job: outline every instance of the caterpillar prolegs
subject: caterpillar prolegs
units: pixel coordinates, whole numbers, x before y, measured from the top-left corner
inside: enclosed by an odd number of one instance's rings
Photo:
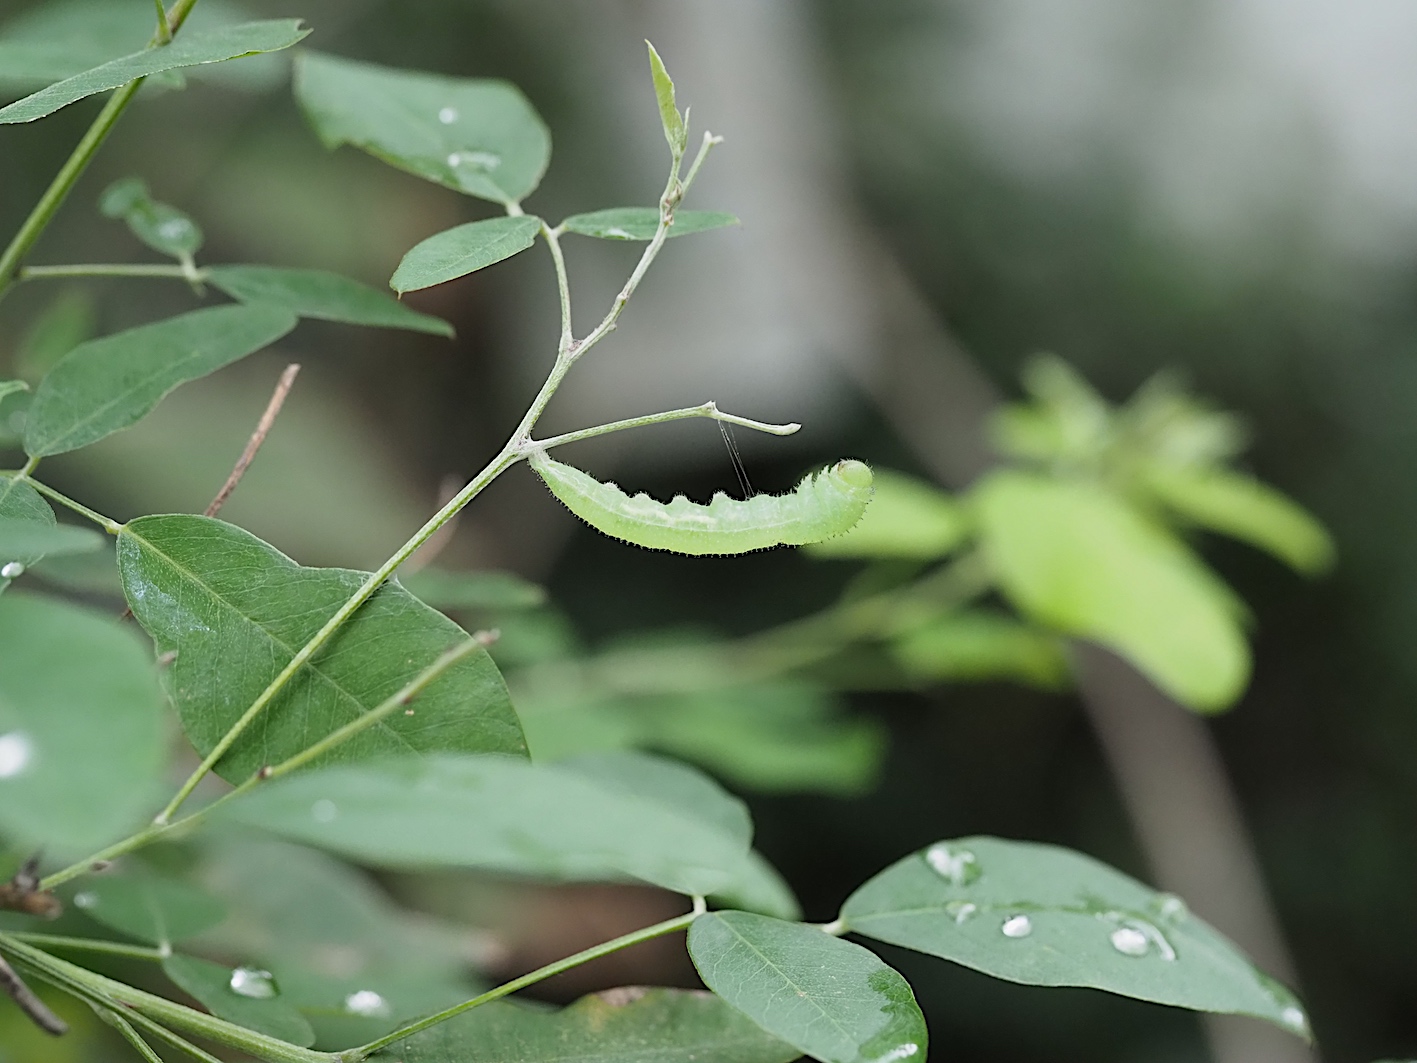
[[[865,463],[847,459],[805,477],[793,492],[781,496],[759,495],[740,501],[718,492],[706,506],[679,496],[664,504],[643,493],[628,497],[615,483],[602,483],[580,470],[550,458],[543,450],[530,454],[529,462],[554,494],[572,512],[602,533],[645,548],[695,555],[732,555],[776,546],[815,543],[847,532],[859,521],[873,493],[873,473]]]

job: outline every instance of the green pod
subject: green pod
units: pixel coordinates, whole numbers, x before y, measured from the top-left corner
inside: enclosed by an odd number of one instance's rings
[[[543,450],[531,454],[529,462],[557,498],[575,514],[602,533],[642,547],[693,555],[732,555],[783,545],[800,545],[822,541],[849,531],[860,519],[873,493],[873,473],[865,463],[848,459],[805,477],[793,492],[781,496],[759,495],[740,501],[718,492],[706,506],[679,496],[664,504],[643,493],[628,497],[615,483],[602,483],[577,468],[552,460]]]

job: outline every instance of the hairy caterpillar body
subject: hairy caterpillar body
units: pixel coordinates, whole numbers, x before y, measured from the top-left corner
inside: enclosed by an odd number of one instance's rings
[[[602,483],[579,469],[553,460],[542,450],[529,456],[529,462],[556,497],[581,519],[605,534],[642,547],[694,555],[731,555],[782,545],[800,545],[817,542],[845,533],[859,521],[873,493],[873,474],[865,462],[845,460],[805,477],[793,492],[781,496],[759,495],[740,501],[718,492],[706,506],[679,496],[664,504],[643,493],[628,497],[615,483]]]

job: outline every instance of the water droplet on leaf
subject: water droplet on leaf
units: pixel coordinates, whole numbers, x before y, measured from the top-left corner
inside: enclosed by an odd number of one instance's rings
[[[7,779],[17,777],[27,769],[33,759],[34,747],[28,736],[20,732],[10,732],[0,737],[0,779]]]
[[[1308,1027],[1307,1017],[1301,1008],[1294,1006],[1287,1006],[1281,1013],[1281,1020],[1286,1026],[1299,1031],[1307,1031]]]
[[[387,1017],[391,1015],[391,1009],[387,1001],[378,992],[366,989],[354,992],[345,998],[344,1005],[345,1011],[358,1016],[376,1018]]]
[[[335,803],[328,799],[319,799],[311,806],[311,815],[315,822],[325,824],[333,822],[338,817],[338,809]]]
[[[1179,896],[1172,894],[1163,894],[1158,899],[1157,908],[1162,919],[1175,923],[1179,923],[1188,917],[1189,911],[1185,901]]]
[[[73,899],[74,906],[81,909],[90,909],[97,905],[99,899],[97,894],[88,891],[76,894]]]
[[[906,1059],[915,1055],[919,1052],[919,1046],[914,1043],[905,1043],[889,1051],[872,1061],[872,1063],[896,1063],[900,1060]]]
[[[1150,949],[1151,941],[1148,935],[1141,931],[1129,926],[1125,926],[1115,929],[1110,936],[1111,943],[1115,950],[1127,956],[1139,957],[1144,956]]]
[[[952,901],[945,905],[945,911],[952,917],[957,925],[963,924],[975,914],[978,909],[975,903],[960,901]]]
[[[443,124],[452,124],[458,119],[458,113],[456,109],[450,106],[445,106],[438,111],[438,120]]]
[[[924,854],[926,862],[935,872],[955,886],[967,885],[977,879],[982,872],[974,853],[964,849],[952,849],[947,845],[939,844],[930,847]]]
[[[229,982],[230,989],[238,995],[253,999],[274,999],[279,993],[279,988],[271,972],[247,967],[238,967],[232,971]]]
[[[8,580],[17,578],[26,572],[26,566],[22,563],[18,561],[11,561],[0,567],[0,577]]]
[[[1006,919],[1001,928],[1003,934],[1007,937],[1016,939],[1029,936],[1033,930],[1031,919],[1026,915],[1019,914]]]

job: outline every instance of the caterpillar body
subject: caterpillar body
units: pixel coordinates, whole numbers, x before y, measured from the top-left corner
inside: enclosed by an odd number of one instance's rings
[[[553,493],[572,512],[602,533],[642,547],[694,555],[731,555],[777,546],[815,543],[847,532],[859,521],[873,493],[871,468],[861,461],[844,460],[805,477],[793,492],[781,496],[759,495],[740,501],[718,492],[706,506],[678,496],[666,504],[641,493],[628,497],[616,484],[600,482],[583,471],[550,458],[543,450],[530,454],[528,461]]]

